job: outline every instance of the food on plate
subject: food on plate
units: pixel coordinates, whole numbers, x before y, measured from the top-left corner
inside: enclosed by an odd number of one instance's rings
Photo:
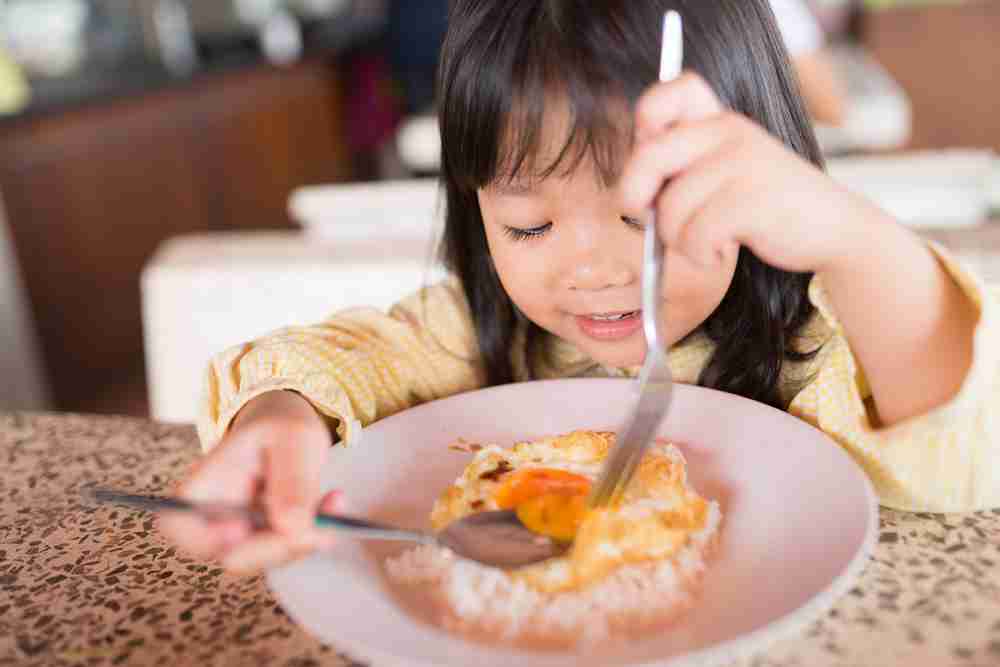
[[[502,570],[466,561],[439,547],[423,546],[408,551],[386,563],[389,574],[395,582],[422,589],[432,604],[434,620],[449,629],[482,639],[550,647],[559,647],[642,633],[668,624],[691,605],[719,529],[722,514],[717,503],[701,497],[688,483],[685,458],[675,446],[658,440],[641,463],[621,502],[613,508],[592,510],[587,507],[587,497],[616,436],[610,432],[578,431],[566,435],[519,443],[509,450],[494,445],[461,447],[475,455],[460,477],[442,493],[432,510],[431,523],[437,531],[454,521],[478,512],[511,508],[527,527],[543,536],[572,543],[565,555],[522,568]]]

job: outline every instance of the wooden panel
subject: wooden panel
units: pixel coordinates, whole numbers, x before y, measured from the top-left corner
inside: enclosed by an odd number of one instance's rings
[[[287,69],[262,67],[235,74],[203,78],[188,86],[0,128],[0,189],[4,192],[13,236],[42,341],[43,353],[58,409],[114,411],[116,384],[133,393],[141,384],[143,361],[139,280],[142,268],[162,240],[186,232],[233,227],[260,228],[291,226],[285,210],[288,193],[299,184],[345,180],[351,171],[339,128],[339,98],[334,66],[320,60]],[[135,405],[133,396],[118,405]]]
[[[255,74],[251,83],[244,77],[236,77],[224,83],[221,93],[227,107],[216,108],[204,125],[204,166],[215,178],[205,175],[213,187],[208,194],[213,223],[224,226],[281,228],[294,226],[286,210],[287,198],[294,188],[307,184],[337,182],[350,179],[352,172],[345,142],[342,135],[339,86],[331,68],[311,66],[292,70],[268,69]]]
[[[914,132],[910,148],[987,147],[1000,150],[1000,87],[997,83],[1000,70],[1000,3],[993,0],[970,0],[961,4],[902,8],[868,12],[861,19],[860,32],[863,43],[900,83],[911,97],[914,108]]]
[[[105,118],[95,113],[49,119],[5,138],[0,145],[0,180],[6,196],[14,236],[34,312],[57,407],[77,410],[106,383],[124,372],[132,373],[143,364],[138,274],[161,239],[205,226],[199,207],[198,182],[191,153],[194,122],[179,100],[167,98],[115,107]]]

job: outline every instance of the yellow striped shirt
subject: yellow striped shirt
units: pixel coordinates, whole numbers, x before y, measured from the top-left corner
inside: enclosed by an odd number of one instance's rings
[[[222,438],[235,414],[251,399],[270,390],[293,390],[305,396],[321,414],[330,419],[342,441],[349,442],[354,429],[418,404],[484,386],[471,317],[459,284],[453,279],[424,289],[385,312],[365,308],[346,310],[315,326],[289,328],[218,354],[210,363],[197,427],[205,450]],[[847,450],[869,475],[884,506],[905,510],[955,512],[1000,506],[1000,432],[991,408],[999,403],[1000,389],[996,380],[1000,354],[996,301],[977,278],[965,270],[938,247],[932,246],[949,272],[979,308],[980,316],[975,335],[973,364],[959,392],[947,404],[888,428],[876,428],[866,405],[869,389],[817,278],[808,292],[819,312],[806,329],[807,347],[824,344],[818,356],[807,362],[786,365],[781,384],[792,414],[819,428]],[[638,368],[609,368],[598,365],[569,344],[550,336],[534,365],[537,377],[633,376]],[[697,335],[669,350],[670,365],[677,382],[695,383],[713,350],[711,341]],[[513,359],[518,378],[527,379],[525,360]]]

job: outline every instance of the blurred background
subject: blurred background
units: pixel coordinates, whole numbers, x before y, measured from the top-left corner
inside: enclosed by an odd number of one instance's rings
[[[194,415],[201,370],[211,353],[280,326],[316,320],[343,306],[387,305],[441,272],[431,261],[430,240],[441,217],[434,180],[439,150],[434,109],[434,68],[446,21],[447,0],[0,0],[0,408],[128,414],[188,422]],[[873,197],[902,221],[956,247],[973,259],[986,257],[990,239],[1000,240],[990,222],[998,198],[996,150],[1000,150],[1000,46],[1000,1],[772,0],[834,178]]]

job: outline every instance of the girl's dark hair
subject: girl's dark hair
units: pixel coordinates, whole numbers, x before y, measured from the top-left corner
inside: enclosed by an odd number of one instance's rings
[[[447,209],[442,251],[446,266],[460,279],[471,310],[488,385],[513,382],[512,343],[520,326],[526,335],[524,354],[529,363],[545,333],[518,311],[500,283],[490,256],[476,189],[521,176],[544,177],[557,172],[568,173],[589,156],[607,185],[615,180],[632,135],[631,112],[635,101],[657,77],[663,12],[674,8],[684,17],[685,67],[702,75],[727,107],[753,119],[803,157],[822,168],[822,159],[767,0],[453,0],[439,70],[440,125],[443,149],[442,174]],[[808,358],[796,348],[796,338],[814,310],[806,295],[810,275],[785,272],[767,265],[744,248],[740,253],[734,280],[719,307],[700,328],[717,346],[701,375],[699,384],[783,407],[779,386],[783,362]],[[546,100],[568,104],[572,124],[562,151],[550,165],[536,164]]]

